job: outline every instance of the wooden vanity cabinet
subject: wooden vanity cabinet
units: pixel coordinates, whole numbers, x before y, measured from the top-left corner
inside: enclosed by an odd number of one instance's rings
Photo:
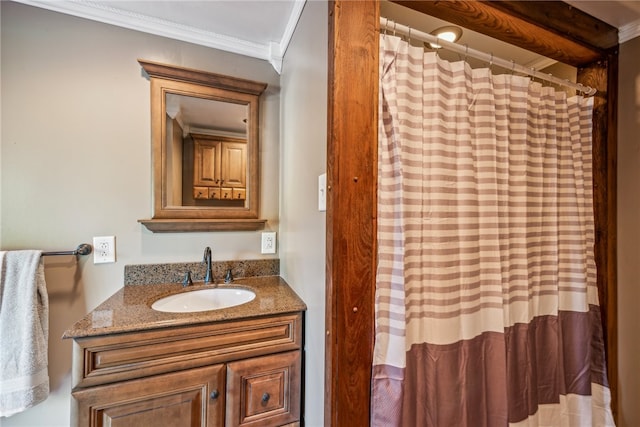
[[[72,425],[83,426],[171,426],[212,426],[243,427],[298,426],[300,419],[301,395],[301,373],[302,313],[295,313],[262,318],[90,337],[74,338]]]

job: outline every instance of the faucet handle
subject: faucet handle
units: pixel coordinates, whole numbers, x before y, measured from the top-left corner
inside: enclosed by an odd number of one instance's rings
[[[211,249],[208,245],[204,251],[204,256],[203,261],[206,265],[206,271],[204,281],[205,284],[208,284],[212,282],[212,278],[213,274],[212,269],[212,258]]]
[[[208,245],[204,250],[203,258],[203,262],[206,262],[211,259],[211,249]]]
[[[233,281],[232,270],[233,269],[229,268],[226,273],[225,277],[224,278],[224,282],[226,283],[230,283]]]
[[[189,269],[185,275],[185,277],[182,283],[183,287],[189,286],[193,284],[193,282],[191,276],[191,272]]]

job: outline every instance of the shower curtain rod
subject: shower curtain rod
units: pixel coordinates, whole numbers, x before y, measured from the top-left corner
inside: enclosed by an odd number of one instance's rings
[[[489,63],[491,67],[494,64],[508,70],[524,74],[562,86],[570,88],[589,96],[594,95],[597,91],[596,89],[566,80],[561,79],[550,74],[546,74],[511,61],[496,57],[492,54],[469,48],[469,47],[446,41],[431,34],[426,33],[392,21],[387,18],[381,17],[380,22],[381,29],[394,32],[392,34],[399,33],[410,38],[414,38],[421,41],[439,45],[448,50],[458,53],[462,55],[472,57]]]

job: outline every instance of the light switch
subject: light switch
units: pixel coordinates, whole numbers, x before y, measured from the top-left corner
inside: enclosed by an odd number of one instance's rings
[[[326,172],[318,177],[318,211],[326,211],[326,202],[327,198],[326,189]]]

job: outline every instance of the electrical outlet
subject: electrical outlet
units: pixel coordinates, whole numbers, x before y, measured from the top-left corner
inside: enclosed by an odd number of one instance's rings
[[[111,263],[115,262],[115,236],[103,236],[99,237],[94,237],[93,242],[94,264],[103,263]]]
[[[276,232],[263,232],[262,235],[261,254],[272,254],[276,253]]]

